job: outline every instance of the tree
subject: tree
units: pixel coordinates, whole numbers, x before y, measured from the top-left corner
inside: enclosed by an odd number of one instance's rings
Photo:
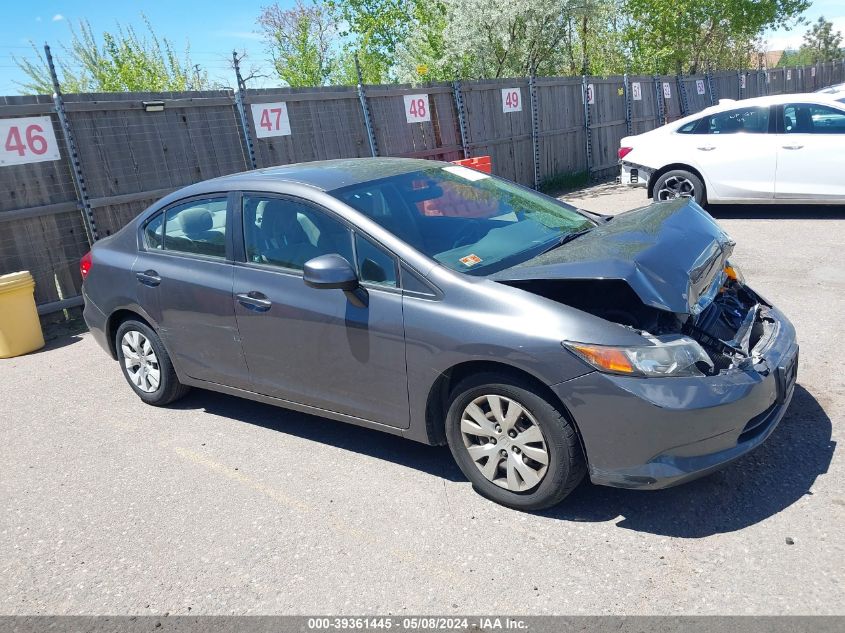
[[[797,20],[810,3],[806,0],[627,0],[626,11],[632,18],[627,35],[637,70],[645,72],[674,73],[686,72],[697,73],[708,63],[718,68],[741,62],[744,68],[749,62],[747,54],[757,37],[766,29],[786,26]]]
[[[292,9],[281,9],[277,3],[263,8],[257,22],[262,29],[277,74],[282,81],[293,87],[325,85],[331,75],[334,63],[332,52],[332,46],[337,35],[337,29],[333,19],[325,6],[316,2],[306,5],[301,0],[297,0]]]
[[[191,62],[188,44],[181,57],[167,38],[158,38],[149,20],[141,14],[147,33],[140,36],[132,26],[125,28],[118,23],[116,33],[106,32],[98,39],[88,21],[80,21],[77,29],[70,25],[71,41],[70,46],[61,46],[65,56],[57,55],[57,70],[63,92],[179,91],[204,89],[209,86],[207,73]],[[53,85],[46,60],[34,43],[29,42],[35,51],[37,62],[12,58],[28,79],[18,84],[29,94],[49,94],[53,92]]]
[[[800,51],[806,53],[811,63],[839,60],[842,54],[841,48],[843,39],[841,31],[833,32],[833,23],[820,16],[817,22],[811,26],[804,36],[804,42]]]
[[[493,3],[488,0],[449,0],[446,5],[447,12],[446,25],[443,35],[446,55],[453,67],[469,66],[468,77],[491,77],[526,76],[534,68],[539,75],[556,75],[562,65],[571,40],[571,18],[576,0],[512,0],[506,3]]]

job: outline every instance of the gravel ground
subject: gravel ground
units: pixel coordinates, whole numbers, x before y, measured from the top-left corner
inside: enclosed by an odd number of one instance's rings
[[[43,351],[0,363],[0,603],[3,614],[306,614],[317,613],[710,614],[845,614],[845,461],[841,450],[845,397],[838,345],[845,336],[844,208],[731,208],[713,212],[738,243],[735,259],[756,288],[779,305],[796,323],[802,347],[799,384],[789,413],[767,443],[726,470],[685,486],[659,492],[635,492],[583,485],[560,507],[536,516],[498,507],[475,494],[452,462],[447,449],[428,447],[368,430],[199,390],[169,409],[146,407],[125,385],[117,367],[86,334],[57,338]],[[567,196],[578,206],[608,212],[645,204],[645,192],[602,184]]]

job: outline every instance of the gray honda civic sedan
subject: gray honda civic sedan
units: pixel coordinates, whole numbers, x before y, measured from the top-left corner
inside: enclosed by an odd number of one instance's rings
[[[609,217],[591,214],[502,179],[450,163],[388,158],[326,161],[264,169],[204,181],[168,195],[110,237],[100,240],[81,262],[86,321],[99,344],[117,361],[128,383],[143,401],[161,407],[196,386],[393,433],[428,444],[448,444],[460,469],[482,495],[507,506],[531,511],[557,504],[588,474],[593,483],[629,488],[664,488],[714,471],[763,443],[785,413],[795,385],[798,351],[794,329],[786,317],[750,287],[729,260],[734,243],[692,199],[680,198]]]

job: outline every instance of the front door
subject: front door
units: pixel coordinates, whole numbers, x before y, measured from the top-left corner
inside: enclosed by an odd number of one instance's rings
[[[801,103],[783,105],[782,112],[782,124],[777,135],[777,152],[776,199],[800,199],[836,202],[845,201],[845,110],[826,105]]]
[[[330,213],[298,199],[280,197],[244,195],[242,215],[245,261],[234,265],[235,312],[254,391],[259,393],[396,427],[407,428],[409,421],[402,301],[392,256],[367,243],[391,263],[373,264],[374,254],[358,265],[373,281],[362,280],[370,300],[362,309],[349,302],[342,291],[310,288],[302,280],[303,263],[322,254],[337,253],[355,264],[352,230]],[[359,255],[369,252],[359,244]]]
[[[249,388],[249,377],[239,340],[232,299],[233,268],[226,244],[227,224],[227,197],[222,194],[178,203],[152,218],[144,228],[144,245],[133,267],[144,307],[157,322],[160,335],[177,368],[192,378],[240,388]]]

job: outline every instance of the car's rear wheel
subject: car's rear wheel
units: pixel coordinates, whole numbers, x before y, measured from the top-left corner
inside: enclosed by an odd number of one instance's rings
[[[678,169],[669,171],[659,177],[653,188],[653,198],[656,203],[686,197],[694,198],[698,204],[704,205],[706,201],[705,186],[699,177],[690,171]]]
[[[476,375],[462,381],[453,389],[446,421],[447,441],[458,466],[480,494],[500,504],[522,510],[537,510],[556,505],[578,485],[585,473],[585,462],[576,430],[557,404],[537,393],[537,386],[522,378],[496,372]]]
[[[189,388],[179,382],[171,361],[158,335],[146,324],[138,320],[130,319],[125,321],[118,327],[115,337],[115,345],[119,362],[124,376],[131,387],[144,402],[156,406],[166,405],[182,397],[188,392]]]

